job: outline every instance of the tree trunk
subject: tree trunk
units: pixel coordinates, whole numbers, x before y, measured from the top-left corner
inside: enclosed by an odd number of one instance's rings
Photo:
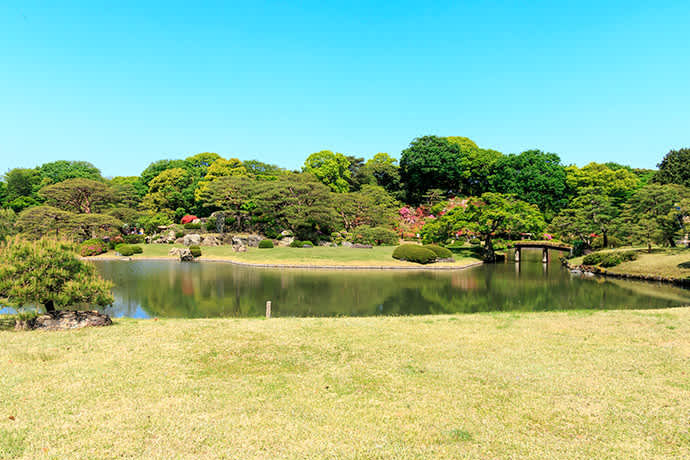
[[[44,302],[44,307],[47,313],[53,315],[56,311],[53,300],[48,300]]]
[[[603,247],[604,249],[608,248],[608,237],[607,232],[602,232],[603,242]]]
[[[652,252],[652,244],[651,240],[648,240],[648,245],[647,252],[650,253]]]
[[[675,239],[672,237],[671,237],[667,240],[669,240],[670,247],[676,247]]]
[[[484,250],[484,260],[488,262],[495,262],[496,258],[495,253],[493,246],[493,244],[490,236],[488,236],[485,241]]]

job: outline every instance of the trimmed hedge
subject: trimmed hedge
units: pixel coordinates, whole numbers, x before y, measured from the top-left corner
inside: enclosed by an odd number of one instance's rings
[[[432,251],[436,254],[437,258],[442,259],[452,258],[453,254],[450,250],[444,247],[434,244],[430,244],[428,245],[424,245],[423,247],[428,249]]]
[[[81,243],[79,247],[79,252],[82,257],[95,256],[107,252],[108,248],[108,244],[100,239],[90,239]]]
[[[201,223],[186,223],[185,225],[184,223],[184,228],[190,230],[197,230],[201,229]]]
[[[436,262],[437,256],[432,250],[422,246],[414,244],[403,244],[395,248],[392,257],[399,260],[403,260],[422,264],[426,264]]]
[[[583,264],[592,266],[595,265],[599,265],[604,268],[608,268],[616,266],[623,262],[632,261],[637,259],[637,253],[634,251],[626,251],[624,252],[602,253],[593,253],[588,255],[583,258]]]
[[[192,255],[196,258],[201,256],[202,254],[202,252],[200,246],[196,245],[192,245],[188,247]]]
[[[264,239],[259,242],[258,247],[259,248],[266,249],[275,247],[274,246],[273,241],[269,239]]]
[[[312,242],[309,241],[305,241],[295,240],[288,246],[295,248],[310,248],[314,246]]]
[[[469,240],[469,243],[473,245],[479,245],[481,244],[481,240],[478,238],[473,238]]]
[[[119,253],[123,256],[131,256],[135,254],[139,254],[143,252],[143,250],[140,246],[136,245],[126,244],[120,244],[115,247],[115,251]]]

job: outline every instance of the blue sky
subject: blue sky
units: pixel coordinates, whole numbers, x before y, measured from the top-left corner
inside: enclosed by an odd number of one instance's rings
[[[484,147],[512,153],[534,148],[559,153],[564,163],[583,165],[591,161],[615,161],[638,167],[654,167],[669,149],[690,146],[690,41],[688,34],[690,4],[686,1],[642,2],[464,1],[448,2],[322,2],[318,1],[232,2],[67,2],[6,1],[0,4],[0,171],[62,159],[91,161],[108,176],[137,174],[155,159],[178,158],[209,150],[231,158],[256,159],[297,169],[311,152],[327,149],[367,157],[382,151],[397,157],[413,138],[427,134],[468,136]]]

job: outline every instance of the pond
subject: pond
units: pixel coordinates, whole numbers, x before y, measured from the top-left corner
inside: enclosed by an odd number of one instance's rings
[[[342,316],[409,315],[480,312],[495,311],[538,311],[588,309],[640,309],[673,307],[690,304],[690,290],[656,283],[574,275],[557,263],[541,264],[541,250],[526,250],[520,265],[513,262],[485,265],[455,271],[341,270],[256,268],[217,262],[180,263],[173,261],[97,261],[95,266],[105,278],[114,281],[115,304],[105,310],[116,317],[247,317],[264,315],[266,301],[271,299],[273,316]]]

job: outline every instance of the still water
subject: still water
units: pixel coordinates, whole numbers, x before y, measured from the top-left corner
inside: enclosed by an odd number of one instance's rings
[[[94,263],[104,277],[114,282],[115,304],[105,310],[115,317],[243,317],[264,315],[266,301],[271,299],[273,316],[341,316],[408,315],[502,311],[538,311],[584,309],[644,309],[690,305],[690,290],[654,283],[573,275],[556,262],[546,265],[540,262],[541,251],[525,251],[519,266],[512,262],[479,266],[458,271],[346,270],[330,270],[252,268],[213,262],[185,263],[162,261],[99,261]]]

